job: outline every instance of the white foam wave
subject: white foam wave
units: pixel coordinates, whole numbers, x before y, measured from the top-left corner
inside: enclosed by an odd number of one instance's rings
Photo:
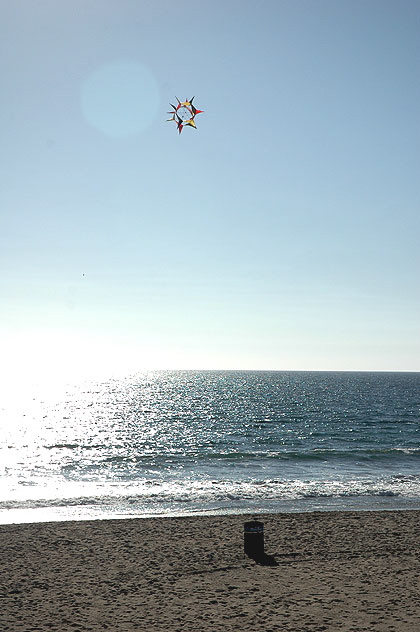
[[[11,496],[0,502],[0,510],[40,508],[45,507],[74,507],[95,506],[107,508],[119,508],[123,510],[137,511],[147,506],[205,505],[207,503],[237,504],[252,502],[310,499],[379,496],[415,498],[420,496],[420,477],[400,475],[378,480],[360,479],[342,481],[338,480],[325,481],[313,480],[218,481],[212,480],[190,481],[159,481],[145,480],[135,484],[82,484],[67,485],[61,489],[32,486],[25,486],[19,498]]]

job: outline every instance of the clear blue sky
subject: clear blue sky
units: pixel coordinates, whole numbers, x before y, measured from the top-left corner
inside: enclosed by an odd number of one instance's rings
[[[3,4],[0,31],[2,165],[0,172],[0,319],[3,368],[105,368],[178,368],[352,370],[420,370],[420,186],[419,182],[420,4],[417,0],[230,0],[207,2],[152,0],[14,0]],[[192,97],[204,113],[197,116],[197,131],[187,127],[179,137],[174,124],[166,121],[170,101]]]

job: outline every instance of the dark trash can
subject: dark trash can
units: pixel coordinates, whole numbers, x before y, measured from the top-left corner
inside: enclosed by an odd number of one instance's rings
[[[264,556],[264,524],[256,520],[245,522],[244,527],[244,551],[248,556],[253,557]]]

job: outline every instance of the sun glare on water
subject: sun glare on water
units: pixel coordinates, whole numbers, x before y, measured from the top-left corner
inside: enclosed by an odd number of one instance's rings
[[[3,392],[2,399],[11,399],[36,389],[53,393],[69,383],[77,383],[81,381],[112,378],[131,374],[137,371],[158,368],[163,359],[162,354],[145,346],[137,345],[132,348],[125,344],[93,339],[88,337],[48,332],[44,334],[22,335],[9,338],[3,346],[0,368],[0,377]]]

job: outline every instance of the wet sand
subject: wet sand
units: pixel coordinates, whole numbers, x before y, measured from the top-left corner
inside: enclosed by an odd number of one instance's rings
[[[5,632],[73,632],[109,630],[113,632],[146,631],[150,632],[283,631],[297,632],[340,631],[418,632],[420,628],[420,511],[378,512],[341,512],[264,515],[266,558],[257,563],[243,553],[243,525],[247,516],[220,516],[29,524],[0,526],[0,631]]]

